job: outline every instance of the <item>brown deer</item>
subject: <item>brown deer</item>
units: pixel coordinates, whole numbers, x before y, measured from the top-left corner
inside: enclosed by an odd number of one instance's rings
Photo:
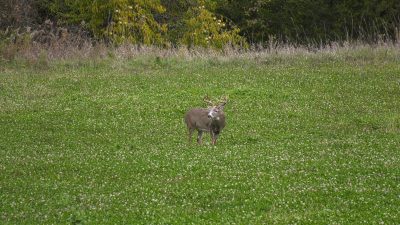
[[[224,107],[227,102],[227,97],[225,96],[218,104],[214,104],[209,98],[208,96],[205,96],[203,100],[209,105],[209,108],[194,108],[188,111],[185,116],[185,122],[187,126],[189,133],[189,143],[191,142],[193,130],[197,130],[198,132],[197,140],[198,144],[202,144],[202,136],[204,131],[209,132],[211,135],[212,145],[215,145],[218,137],[220,133],[225,126],[225,116],[223,111]]]

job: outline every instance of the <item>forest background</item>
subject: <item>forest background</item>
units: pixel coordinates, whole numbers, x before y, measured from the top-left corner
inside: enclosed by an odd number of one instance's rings
[[[12,42],[25,42],[50,43],[56,39],[61,40],[82,38],[114,45],[125,43],[166,47],[186,46],[191,47],[195,46],[221,48],[228,45],[246,49],[250,45],[266,46],[284,44],[314,46],[325,46],[334,42],[339,43],[351,41],[361,41],[365,43],[372,43],[392,41],[396,42],[399,37],[400,15],[400,2],[396,0],[238,0],[95,0],[2,0],[0,4],[0,25],[2,45],[6,45]]]

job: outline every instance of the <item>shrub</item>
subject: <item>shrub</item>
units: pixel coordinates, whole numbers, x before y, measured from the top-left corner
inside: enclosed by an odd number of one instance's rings
[[[184,19],[183,18],[184,23],[183,34],[180,39],[180,43],[185,45],[192,46],[212,47],[220,49],[229,44],[233,46],[245,45],[245,39],[239,35],[239,28],[232,25],[228,24],[227,20],[220,16],[218,17],[207,9],[203,4],[199,6],[191,7],[186,13]]]
[[[154,1],[136,1],[135,4],[131,4],[127,1],[118,1],[116,5],[116,9],[114,10],[111,22],[104,32],[108,38],[118,43],[126,42],[127,41],[131,43],[141,43],[147,45],[157,45],[165,43],[164,35],[167,30],[167,26],[159,24],[154,18],[152,12],[159,13],[165,12],[165,8],[156,2]]]
[[[61,22],[68,24],[81,24],[92,32],[95,37],[100,38],[104,38],[110,41],[118,43],[126,41],[133,43],[154,44],[161,44],[164,42],[163,33],[166,32],[166,26],[161,25],[155,20],[153,15],[159,13],[163,13],[165,10],[158,0],[122,0],[100,1],[90,0],[86,1],[74,0],[58,0],[50,4],[50,9]]]

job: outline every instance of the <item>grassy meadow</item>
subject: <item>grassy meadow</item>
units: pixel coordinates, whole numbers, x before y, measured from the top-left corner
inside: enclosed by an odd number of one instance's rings
[[[41,60],[30,62],[22,60],[0,61],[0,224],[9,224],[252,224],[400,224],[400,55],[398,49],[380,50],[364,49],[338,53],[321,52],[313,53],[273,54],[260,57],[223,57],[217,56],[184,58],[169,56],[142,55],[120,59],[112,56],[94,60]],[[225,108],[227,126],[222,132],[215,147],[210,145],[210,136],[205,134],[203,146],[187,143],[187,133],[183,118],[186,111],[192,107],[205,107],[202,98],[206,93],[215,98],[228,94],[229,100]]]

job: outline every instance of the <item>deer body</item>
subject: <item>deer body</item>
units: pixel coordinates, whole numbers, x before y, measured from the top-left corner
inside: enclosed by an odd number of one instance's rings
[[[202,141],[202,136],[203,132],[210,132],[213,146],[216,144],[216,141],[220,133],[225,126],[226,125],[225,120],[225,115],[223,111],[223,108],[226,102],[226,101],[221,104],[217,106],[213,106],[207,109],[205,108],[195,108],[188,111],[185,116],[185,122],[187,126],[189,133],[189,142],[191,142],[191,138],[194,130],[198,131],[197,141],[200,145]]]

